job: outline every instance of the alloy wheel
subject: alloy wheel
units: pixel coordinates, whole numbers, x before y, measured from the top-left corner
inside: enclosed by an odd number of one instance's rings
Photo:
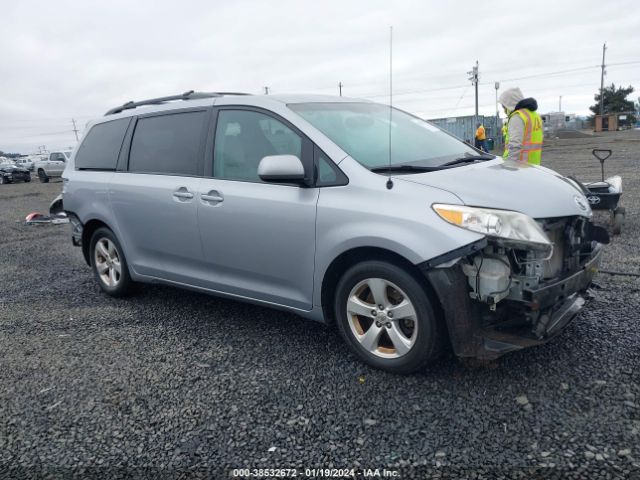
[[[356,284],[349,294],[346,307],[348,322],[352,333],[361,346],[371,354],[384,358],[398,358],[407,354],[416,342],[418,327],[416,310],[406,293],[396,285],[389,281],[381,278],[368,278]]]
[[[121,277],[122,269],[119,253],[114,243],[107,238],[103,237],[96,242],[94,252],[94,258],[96,270],[102,282],[109,287],[116,287],[120,281]]]

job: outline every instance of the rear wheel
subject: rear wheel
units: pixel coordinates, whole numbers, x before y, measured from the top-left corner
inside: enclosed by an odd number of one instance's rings
[[[105,227],[96,230],[92,237],[90,246],[91,256],[91,264],[95,277],[103,291],[112,296],[117,297],[127,296],[131,292],[133,284],[129,274],[127,263],[120,245],[112,231]]]
[[[422,285],[413,275],[402,268],[390,263],[378,261],[368,261],[356,265],[347,271],[338,283],[335,301],[335,315],[342,336],[353,351],[365,362],[374,367],[398,373],[410,373],[420,369],[439,355],[443,341],[440,322]]]
[[[612,225],[612,230],[613,234],[617,235],[621,234],[622,228],[624,223],[625,211],[624,207],[617,207],[612,213],[612,217],[611,221]]]
[[[38,171],[38,176],[41,183],[47,183],[49,182],[49,178],[45,172],[43,172],[45,171],[41,169],[39,170]]]

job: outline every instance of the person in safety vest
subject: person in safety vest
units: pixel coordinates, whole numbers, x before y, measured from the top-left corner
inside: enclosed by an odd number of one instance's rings
[[[505,139],[504,159],[512,160],[540,166],[543,140],[543,122],[537,111],[537,101],[533,98],[524,98],[519,88],[512,88],[504,91],[498,98],[507,115],[507,133]]]
[[[486,133],[484,128],[482,124],[478,122],[477,129],[475,133],[475,147],[483,151],[487,152],[486,141]]]

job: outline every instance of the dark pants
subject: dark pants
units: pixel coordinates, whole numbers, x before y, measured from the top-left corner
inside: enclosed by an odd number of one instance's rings
[[[486,143],[486,140],[483,140],[475,139],[475,147],[485,152],[489,152],[488,151]]]

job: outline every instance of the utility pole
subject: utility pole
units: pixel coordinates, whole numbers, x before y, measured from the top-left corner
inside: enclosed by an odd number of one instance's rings
[[[502,137],[499,133],[498,124],[499,115],[498,102],[498,91],[500,86],[500,82],[496,81],[494,85],[495,89],[495,99],[496,97],[495,103],[496,107],[495,128],[496,144],[499,144]]]
[[[601,69],[601,73],[600,104],[600,116],[602,117],[604,113],[603,101],[604,97],[604,86],[605,64],[605,59],[606,45],[606,41],[603,45],[602,62]]]
[[[466,72],[470,75],[469,79],[475,87],[475,116],[478,117],[478,89],[479,67],[479,63],[477,60],[475,65],[472,69],[472,71]]]
[[[558,112],[562,112],[562,95],[560,95],[559,98],[559,107]]]
[[[340,81],[338,85],[339,89],[339,95],[342,96],[342,89],[343,85],[341,81]]]
[[[78,130],[76,126],[75,119],[72,119],[72,123],[74,128],[73,127],[74,134],[75,132],[76,141],[78,141],[79,140],[78,135]]]
[[[265,85],[264,90],[265,95],[269,95],[270,87],[266,86]]]

